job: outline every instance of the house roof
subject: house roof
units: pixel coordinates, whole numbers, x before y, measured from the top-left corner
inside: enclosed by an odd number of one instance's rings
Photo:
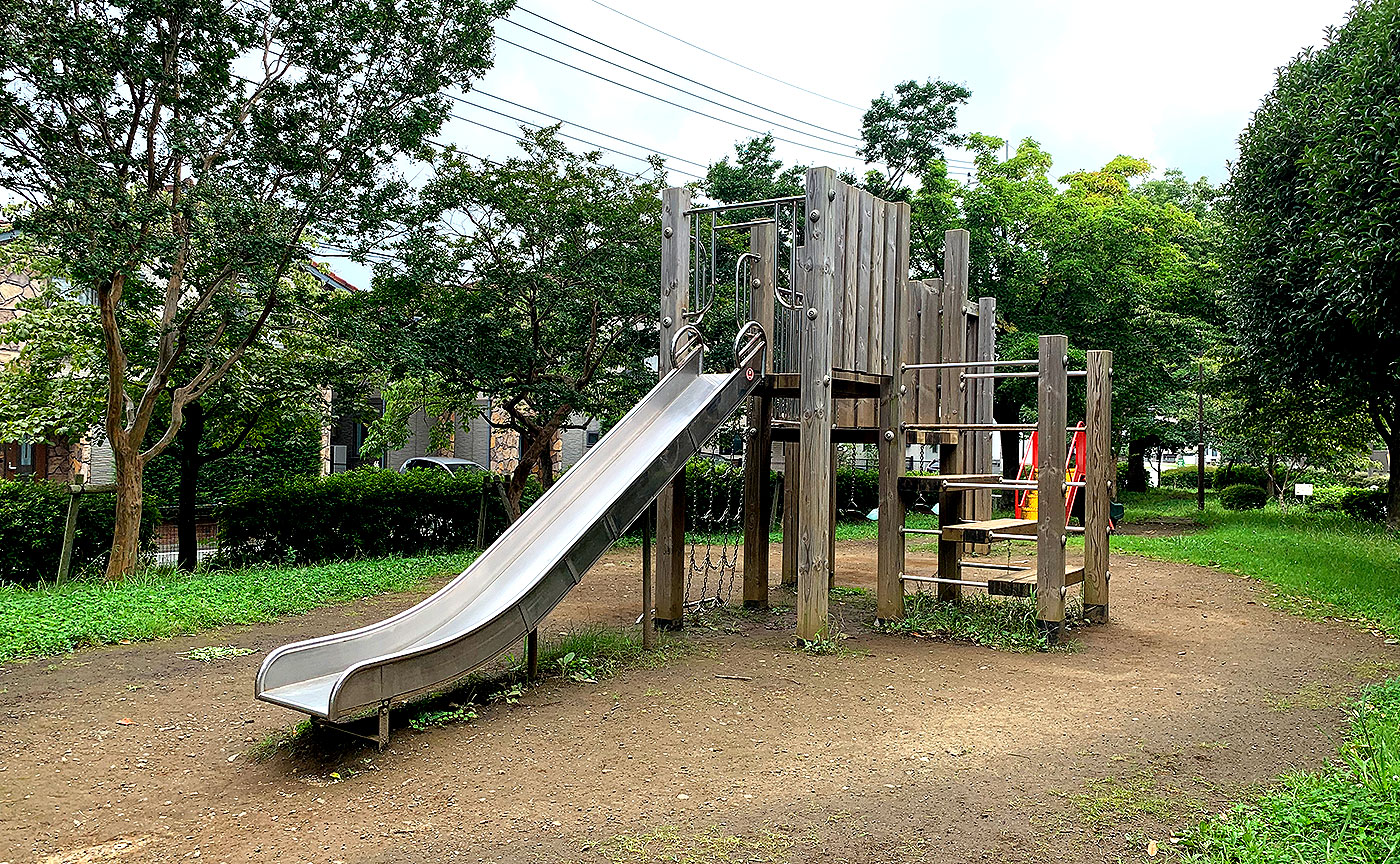
[[[303,271],[315,277],[330,287],[336,287],[355,292],[359,292],[360,288],[331,271],[329,266],[311,259],[305,259],[298,264]]]

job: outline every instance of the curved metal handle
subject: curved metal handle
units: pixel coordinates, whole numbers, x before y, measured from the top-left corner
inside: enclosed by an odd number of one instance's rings
[[[692,324],[687,324],[679,329],[673,337],[671,345],[671,357],[673,369],[682,367],[697,351],[703,353],[705,347],[702,335],[697,327]],[[682,342],[683,337],[688,337],[688,341]]]
[[[759,322],[751,320],[741,327],[736,336],[734,346],[734,357],[736,368],[744,366],[757,353],[761,351],[765,360],[768,347],[767,333]],[[761,374],[764,363],[760,361],[753,364]]]

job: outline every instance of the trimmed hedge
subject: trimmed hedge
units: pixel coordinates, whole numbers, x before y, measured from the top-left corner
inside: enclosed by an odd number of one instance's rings
[[[1313,494],[1308,500],[1308,506],[1312,509],[1321,511],[1340,512],[1356,519],[1375,521],[1384,521],[1387,514],[1387,493],[1385,489],[1376,487],[1323,486],[1314,488]]]
[[[481,507],[486,507],[486,534],[488,541],[499,535],[507,525],[506,509],[491,475],[475,473],[456,476],[440,471],[412,471],[402,474],[388,470],[363,469],[321,477],[296,478],[268,486],[236,488],[219,514],[222,554],[237,563],[272,561],[313,562],[364,557],[407,556],[469,548],[475,544]],[[521,503],[525,507],[540,495],[539,483],[532,482]]]
[[[1265,506],[1267,498],[1266,490],[1258,486],[1244,483],[1238,483],[1221,488],[1219,499],[1221,506],[1228,510],[1244,510],[1259,509]]]
[[[28,586],[56,578],[70,494],[65,484],[24,480],[0,480],[0,581]],[[115,519],[114,495],[93,493],[81,496],[75,535],[75,545],[70,573],[75,576],[99,570],[104,566],[111,546]],[[148,499],[142,513],[142,549],[147,548],[155,526],[158,509],[153,497]]]
[[[1196,489],[1198,480],[1198,470],[1196,465],[1189,465],[1163,470],[1159,476],[1159,487],[1166,488]],[[1217,470],[1215,466],[1207,465],[1205,471],[1205,485],[1207,489],[1213,488],[1214,475]]]
[[[687,463],[685,472],[688,503],[688,527],[699,530],[734,530],[742,527],[743,474],[740,466],[721,460],[693,459]],[[838,519],[860,519],[878,506],[878,470],[839,466],[836,473],[835,502]],[[772,471],[768,480],[774,499],[774,517],[781,515],[781,473]]]

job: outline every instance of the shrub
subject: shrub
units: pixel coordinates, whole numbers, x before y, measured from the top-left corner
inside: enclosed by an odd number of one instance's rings
[[[1159,476],[1159,487],[1166,488],[1197,489],[1198,473],[1197,466],[1189,465],[1170,469],[1163,470]],[[1207,489],[1213,488],[1213,478],[1218,468],[1207,465],[1205,471],[1205,485]]]
[[[0,581],[28,585],[56,578],[70,494],[66,485],[28,480],[0,481]],[[111,495],[94,493],[81,496],[70,573],[99,569],[105,562],[112,540],[114,524],[114,501]],[[145,549],[153,533],[158,511],[154,498],[149,496],[143,510],[141,533],[142,545]]]
[[[1234,485],[1251,485],[1267,491],[1269,483],[1268,475],[1264,468],[1247,465],[1230,465],[1218,467],[1214,479],[1216,488],[1222,489]]]
[[[440,471],[412,471],[402,474],[388,470],[364,469],[321,477],[293,479],[262,487],[248,486],[234,490],[220,513],[223,551],[234,562],[294,560],[306,562],[458,550],[475,545],[481,508],[485,507],[487,542],[499,535],[507,526],[506,509],[491,475],[472,473],[456,477]],[[539,484],[532,482],[521,503],[526,506],[541,494]]]
[[[1260,509],[1265,505],[1267,498],[1267,492],[1259,486],[1243,483],[1238,483],[1222,488],[1219,497],[1221,506],[1229,510],[1241,510]]]
[[[1339,512],[1356,519],[1375,521],[1382,521],[1386,518],[1387,500],[1386,490],[1374,486],[1363,488],[1344,486],[1321,486],[1314,488],[1314,493],[1308,500],[1309,507],[1318,511]]]
[[[685,472],[688,501],[688,527],[701,530],[736,530],[742,527],[743,471],[740,465],[718,460],[696,458],[687,463]],[[862,517],[878,506],[878,470],[843,466],[837,468],[834,495],[838,518],[853,519]],[[782,504],[781,495],[782,474],[770,471],[769,486],[774,498],[774,517],[780,516]]]

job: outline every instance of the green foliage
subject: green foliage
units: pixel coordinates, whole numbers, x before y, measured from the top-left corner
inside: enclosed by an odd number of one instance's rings
[[[709,166],[699,187],[709,199],[719,203],[736,203],[804,194],[806,167],[799,165],[784,167],[781,160],[774,158],[775,142],[772,133],[736,143],[734,163],[727,156]]]
[[[1361,0],[1340,29],[1329,29],[1323,48],[1305,50],[1279,71],[1276,83],[1240,137],[1239,159],[1233,163],[1223,210],[1227,231],[1229,303],[1243,374],[1257,378],[1265,389],[1298,388],[1314,392],[1321,408],[1337,419],[1363,414],[1396,453],[1400,448],[1400,267],[1393,250],[1400,246],[1400,173],[1395,169],[1396,129],[1400,121],[1400,0]],[[1393,474],[1392,494],[1400,498],[1400,474]]]
[[[930,80],[922,84],[910,79],[895,85],[893,97],[883,93],[872,102],[862,119],[863,146],[858,151],[868,164],[883,164],[886,169],[883,177],[878,177],[871,190],[885,199],[901,197],[890,193],[900,190],[907,179],[920,177],[937,162],[942,162],[945,147],[962,145],[964,139],[956,133],[958,108],[969,100],[972,92],[962,85],[940,80]]]
[[[1265,506],[1268,499],[1266,490],[1256,485],[1241,483],[1225,486],[1220,490],[1219,499],[1221,506],[1228,510],[1242,510],[1259,509]]]
[[[906,617],[881,625],[889,632],[960,642],[967,642],[1006,651],[1023,652],[1052,650],[1048,640],[1037,624],[1035,600],[990,597],[979,593],[967,593],[959,603],[940,602],[934,594],[923,592],[906,597]],[[1067,610],[1067,619],[1075,614]],[[1067,646],[1062,644],[1059,650],[1067,650]]]
[[[271,561],[310,562],[467,549],[474,545],[482,506],[486,508],[488,543],[507,527],[506,510],[490,475],[475,473],[456,476],[434,471],[412,471],[402,474],[386,470],[363,469],[321,477],[299,478],[263,486],[247,485],[236,489],[219,513],[222,549],[229,559],[238,562]],[[537,482],[526,491],[526,504],[540,493]]]
[[[1198,484],[1198,468],[1194,464],[1180,467],[1162,470],[1158,479],[1158,487],[1182,489],[1196,489]],[[1205,471],[1205,488],[1211,489],[1213,478],[1218,469],[1214,466],[1207,465]]]
[[[24,480],[0,480],[0,583],[31,585],[56,578],[70,494],[66,485]],[[74,575],[101,569],[110,545],[114,520],[112,495],[92,493],[81,496],[76,529],[71,571]],[[143,513],[141,538],[143,549],[148,544],[155,528],[156,510],[150,506]]]
[[[216,460],[204,462],[199,469],[197,505],[207,505],[224,502],[239,487],[250,484],[257,486],[268,485],[298,477],[305,478],[318,476],[321,469],[321,435],[319,423],[298,423],[285,429],[286,437],[268,437],[258,444],[239,448]],[[147,464],[144,485],[148,492],[168,508],[178,502],[180,441]]]
[[[1315,486],[1313,494],[1308,500],[1308,505],[1311,509],[1323,512],[1340,512],[1355,519],[1375,521],[1382,521],[1386,518],[1387,496],[1385,491],[1377,486],[1363,487],[1339,486]]]
[[[702,531],[732,529],[742,525],[743,471],[738,465],[722,460],[693,458],[685,466],[685,481],[691,509],[688,515],[688,527]],[[844,519],[860,519],[878,506],[878,470],[841,465],[837,469],[835,494],[838,517]],[[781,512],[781,473],[773,470],[769,477],[769,488],[774,497],[775,514]]]
[[[220,625],[257,623],[382,593],[415,589],[431,578],[463,570],[473,556],[468,554],[426,556],[414,559],[388,559],[357,561],[298,568],[207,570],[191,574],[155,570],[118,583],[84,581],[34,590],[0,585],[0,660],[67,652],[81,646],[113,643],[123,640],[146,640],[196,632]]]
[[[1317,772],[1285,775],[1274,787],[1249,803],[1238,805],[1186,832],[1180,842],[1181,860],[1198,864],[1278,864],[1299,861],[1335,862],[1339,864],[1379,864],[1400,855],[1400,758],[1400,679],[1392,679],[1366,689],[1351,710],[1350,732],[1340,749],[1342,762]]]
[[[645,180],[601,162],[600,153],[575,154],[563,145],[553,127],[523,134],[522,155],[486,163],[450,148],[438,155],[406,232],[392,244],[399,261],[382,264],[376,271],[375,292],[363,298],[364,339],[392,360],[385,419],[375,425],[369,447],[384,447],[406,439],[408,417],[420,408],[436,419],[451,411],[470,417],[478,398],[485,395],[506,419],[497,421],[521,434],[521,458],[506,487],[512,504],[519,501],[531,473],[558,430],[580,415],[609,419],[622,415],[656,382],[645,361],[657,351],[655,261],[660,242],[660,192],[665,180],[660,168]]]
[[[1400,536],[1382,526],[1333,513],[1298,507],[1282,511],[1273,505],[1261,510],[1223,511],[1208,500],[1206,511],[1198,514],[1188,492],[1176,492],[1181,498],[1159,501],[1162,495],[1175,490],[1152,490],[1142,503],[1129,501],[1128,516],[1134,519],[1144,507],[1153,506],[1158,516],[1192,518],[1202,527],[1176,536],[1114,535],[1114,553],[1137,554],[1159,559],[1219,568],[1228,572],[1262,579],[1287,598],[1286,604],[1306,613],[1366,619],[1400,639]]]
[[[1265,469],[1249,465],[1223,465],[1218,468],[1215,476],[1216,486],[1222,490],[1226,487],[1239,484],[1254,486],[1265,490],[1269,484],[1269,477]]]

